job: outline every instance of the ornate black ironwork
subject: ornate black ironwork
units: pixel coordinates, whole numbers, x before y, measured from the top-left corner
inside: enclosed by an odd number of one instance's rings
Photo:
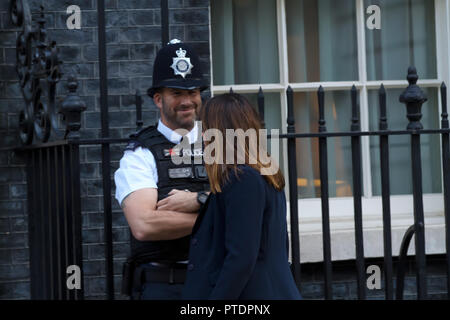
[[[59,67],[61,63],[58,58],[58,50],[54,41],[48,43],[47,38],[47,32],[45,28],[45,23],[44,8],[41,6],[40,16],[35,20],[37,26],[33,26],[33,21],[27,0],[12,0],[10,3],[10,12],[12,24],[23,28],[18,37],[16,43],[16,57],[17,61],[16,68],[19,78],[21,89],[25,102],[25,108],[21,112],[19,116],[20,136],[23,144],[28,145],[32,143],[34,133],[40,141],[45,142],[49,140],[52,129],[58,131],[58,114],[56,108],[56,85],[61,78],[62,74]]]
[[[76,93],[78,86],[78,82],[74,75],[70,75],[68,79],[67,88],[69,91],[68,95],[65,98],[60,105],[60,109],[59,113],[63,115],[63,120],[66,125],[66,129],[65,133],[64,138],[79,138],[79,134],[78,132],[81,126],[81,113],[86,109],[86,105]]]

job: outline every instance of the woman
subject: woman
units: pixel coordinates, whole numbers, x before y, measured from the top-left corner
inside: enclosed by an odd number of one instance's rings
[[[204,209],[200,213],[192,231],[187,277],[182,295],[186,299],[301,299],[300,295],[292,276],[288,262],[287,241],[286,202],[283,190],[285,184],[283,176],[279,169],[273,175],[261,175],[261,170],[270,166],[266,161],[261,161],[259,150],[263,144],[257,139],[244,139],[246,143],[239,143],[234,139],[219,143],[217,135],[215,141],[205,141],[205,155],[209,147],[215,144],[217,153],[212,155],[216,161],[212,162],[205,158],[207,172],[209,177],[211,192]],[[250,104],[243,96],[236,94],[224,94],[208,101],[200,112],[205,137],[210,129],[217,129],[225,139],[227,129],[254,130],[258,131],[261,127],[258,115]],[[224,164],[221,160],[229,158],[235,159]],[[239,159],[239,154],[246,156]],[[237,164],[238,160],[245,164]]]

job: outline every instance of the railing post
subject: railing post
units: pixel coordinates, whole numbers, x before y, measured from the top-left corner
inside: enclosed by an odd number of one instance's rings
[[[43,242],[41,238],[43,234],[42,227],[39,202],[39,190],[37,187],[37,182],[39,179],[39,167],[38,156],[36,150],[31,150],[27,156],[27,190],[28,218],[28,235],[30,263],[30,295],[31,299],[44,299],[46,287],[45,286],[46,271],[43,265],[46,260],[41,258],[45,256],[45,250]]]
[[[449,132],[445,133],[442,133],[442,153],[443,171],[444,197],[445,219],[446,252],[447,268],[447,285],[448,297],[450,300],[450,167]],[[441,125],[442,129],[448,129],[449,125],[447,109],[447,89],[444,82],[443,84],[442,82],[441,89],[442,113],[441,117],[442,117]]]
[[[379,91],[380,111],[379,131],[386,131],[386,135],[380,135],[380,159],[381,175],[382,197],[383,216],[384,256],[385,289],[385,295],[387,300],[393,300],[393,286],[392,279],[393,275],[392,252],[391,225],[390,191],[389,162],[389,136],[386,111],[386,92],[384,87],[382,84]]]
[[[426,299],[427,295],[426,282],[426,266],[425,243],[424,217],[422,183],[421,156],[420,133],[423,127],[420,121],[422,116],[421,111],[422,104],[427,101],[427,97],[420,88],[416,85],[418,77],[415,67],[408,68],[408,74],[407,78],[409,85],[400,97],[399,101],[407,105],[407,117],[410,121],[407,128],[411,133],[411,147],[412,167],[413,189],[414,212],[415,240],[416,267],[417,273],[417,285],[418,299]]]
[[[170,38],[169,31],[169,7],[168,0],[161,0],[160,4],[161,8],[161,36],[162,46],[165,46],[169,41],[169,36]]]
[[[331,250],[330,220],[329,215],[328,168],[327,143],[327,137],[319,137],[319,151],[320,173],[321,206],[322,210],[322,225],[323,247],[324,269],[324,277],[325,283],[324,287],[325,295],[325,299],[333,299],[332,284],[332,273]],[[319,132],[327,132],[325,117],[324,104],[324,91],[322,86],[320,86],[318,92],[319,118]]]
[[[110,147],[109,143],[103,143],[101,148],[102,160],[103,197],[104,215],[105,252],[106,262],[106,283],[108,300],[114,300],[114,282],[113,275],[114,271],[113,264],[113,251],[112,228],[111,186]],[[105,5],[105,0],[97,0],[97,7],[98,22],[99,56],[100,92],[101,118],[101,138],[109,138],[108,92],[108,88],[107,83],[108,79],[107,74],[106,36]]]
[[[74,291],[73,296],[75,300],[84,300],[84,281],[83,283],[84,276],[82,262],[82,228],[81,205],[80,176],[80,169],[79,146],[77,143],[68,145],[69,154],[70,180],[71,186],[70,190],[71,204],[70,210],[71,218],[71,223],[68,227],[72,229],[70,233],[73,238],[73,244],[71,260],[79,267],[81,272],[80,276],[81,288]]]
[[[290,219],[291,229],[292,268],[293,274],[297,286],[300,290],[301,277],[300,252],[298,218],[298,194],[297,181],[296,152],[296,141],[295,137],[289,137],[287,142],[288,146],[288,162],[289,184]],[[287,120],[287,133],[295,133],[295,122],[293,100],[293,89],[289,86],[286,92],[287,96],[288,115]]]
[[[363,231],[362,210],[362,191],[361,156],[361,141],[360,136],[351,136],[352,154],[352,162],[353,190],[354,210],[355,232],[356,269],[357,267],[357,290],[359,299],[366,299],[366,290],[364,260]],[[359,110],[359,106],[357,102],[357,90],[354,84],[351,90],[352,107],[351,132],[360,132]]]

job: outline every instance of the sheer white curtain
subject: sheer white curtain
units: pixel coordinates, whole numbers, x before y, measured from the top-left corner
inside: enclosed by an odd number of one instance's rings
[[[426,0],[365,0],[365,7],[372,5],[378,5],[381,10],[381,29],[366,30],[367,76],[368,80],[401,80],[405,79],[408,66],[415,65],[421,79],[433,79],[437,77],[436,64],[436,51],[434,5],[434,1]]]
[[[358,72],[357,41],[355,0],[286,0],[286,9],[289,67],[289,82],[343,81],[358,81]]]
[[[211,2],[213,74],[215,85],[273,83],[279,83],[279,66],[278,51],[276,1],[270,0],[215,0]]]
[[[342,138],[329,138],[327,142],[328,160],[329,197],[337,197],[352,196],[352,191],[351,142],[350,138],[344,137]],[[299,196],[301,198],[311,198],[320,196],[320,186],[319,157],[318,150],[319,147],[317,138],[297,139],[297,161]],[[325,117],[328,132],[336,132],[349,131],[351,123],[351,100],[349,91],[327,91],[325,94]],[[319,119],[317,94],[315,93],[296,93],[294,97],[296,126],[296,132],[318,132],[318,123]]]
[[[381,30],[366,30],[367,74],[369,80],[402,80],[406,78],[407,70],[410,65],[416,66],[420,79],[437,79],[434,1],[426,0],[365,0],[365,6],[372,4],[378,5],[381,10]],[[390,145],[391,190],[392,194],[412,194],[412,188],[410,136],[391,136]],[[423,184],[423,192],[428,193],[441,193],[440,155],[439,140],[438,135],[422,135],[421,140],[421,145]],[[398,99],[403,90],[387,90],[387,113],[388,125],[390,129],[405,130],[407,126],[406,107]],[[434,88],[422,88],[428,96],[428,101],[424,104],[422,109],[423,117],[421,121],[425,129],[439,128],[438,99],[438,90]],[[372,179],[374,195],[381,195],[379,152],[379,139],[371,136],[370,141],[371,145]],[[369,95],[369,117],[371,130],[378,130],[379,108],[377,91],[370,90]]]
[[[389,139],[390,184],[391,194],[398,195],[412,193],[412,180],[410,136],[404,135],[400,136],[396,135],[391,135]],[[421,142],[422,169],[423,193],[438,193],[442,192],[441,183],[440,142],[439,135],[421,135]],[[391,130],[405,130],[408,124],[408,120],[406,116],[406,108],[404,104],[399,103],[399,97],[403,91],[402,89],[392,89],[387,91],[387,110],[388,128]],[[426,88],[422,90],[428,95],[428,101],[423,105],[422,110],[423,115],[421,122],[425,129],[430,129],[439,128],[438,105],[438,89],[434,88]],[[372,183],[374,195],[381,195],[381,176],[379,146],[379,137],[370,137]],[[378,90],[371,90],[369,93],[369,106],[370,130],[378,130],[379,113]]]
[[[285,0],[289,80],[292,83],[338,81],[359,81],[356,9],[356,0]],[[271,0],[211,0],[213,79],[214,85],[280,83],[279,67],[276,0]],[[367,80],[404,80],[409,65],[415,65],[421,79],[437,79],[434,0],[364,0],[364,9],[371,5],[378,5],[381,10],[381,30],[365,30],[367,55]],[[328,142],[330,196],[352,196],[350,138],[330,138]],[[297,144],[299,197],[320,197],[318,151],[317,139],[298,139]],[[410,168],[409,138],[396,136],[391,138],[391,188],[393,194],[411,194],[410,183],[402,177],[411,177]],[[349,91],[327,91],[325,97],[325,111],[328,131],[349,131],[351,124],[351,100]],[[439,142],[438,136],[422,136],[422,162],[424,182],[424,192],[441,192]],[[297,92],[294,97],[297,132],[318,132],[318,109],[316,92],[310,93]],[[388,90],[388,119],[390,129],[405,129],[407,124],[405,107],[398,102],[398,97],[402,90]],[[428,89],[429,101],[424,105],[422,121],[427,128],[437,128],[439,123],[437,89]],[[268,127],[283,126],[279,118],[280,94],[271,94],[266,102],[266,122]],[[370,141],[372,182],[375,195],[380,195],[378,139],[372,137]],[[376,90],[369,90],[369,124],[371,131],[378,128],[378,98]]]
[[[265,104],[264,116],[265,128],[267,129],[267,133],[270,134],[272,129],[279,129],[279,133],[281,134],[280,128],[286,125],[281,122],[280,101],[280,95],[277,93],[264,93],[264,106]],[[282,160],[283,150],[282,140],[279,141],[278,150],[278,154],[273,153],[271,149],[271,141],[268,139],[267,144],[268,152],[276,161],[279,166],[284,174],[288,174],[284,170],[283,162]],[[258,94],[254,93],[255,94],[243,94],[250,102],[258,112]]]
[[[354,0],[286,0],[286,4],[289,69],[289,78],[291,82],[342,81],[358,81],[358,66],[356,28],[356,9]],[[351,196],[352,192],[350,138],[330,138],[328,142],[328,157],[329,193],[331,197]],[[303,198],[320,197],[320,182],[318,144],[318,139],[297,139],[297,146],[298,153],[297,158],[299,197]],[[328,131],[349,131],[351,123],[351,100],[349,91],[328,91],[325,95],[325,116]],[[294,99],[296,127],[296,132],[318,132],[318,105],[316,92],[312,93],[296,93]]]

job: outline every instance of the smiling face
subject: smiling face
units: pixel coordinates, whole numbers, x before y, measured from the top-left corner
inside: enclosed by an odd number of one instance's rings
[[[161,112],[161,121],[168,127],[173,130],[182,128],[190,131],[194,126],[194,123],[196,118],[197,112],[202,102],[199,89],[189,90],[170,88],[163,88],[155,93],[153,97],[154,102]]]

